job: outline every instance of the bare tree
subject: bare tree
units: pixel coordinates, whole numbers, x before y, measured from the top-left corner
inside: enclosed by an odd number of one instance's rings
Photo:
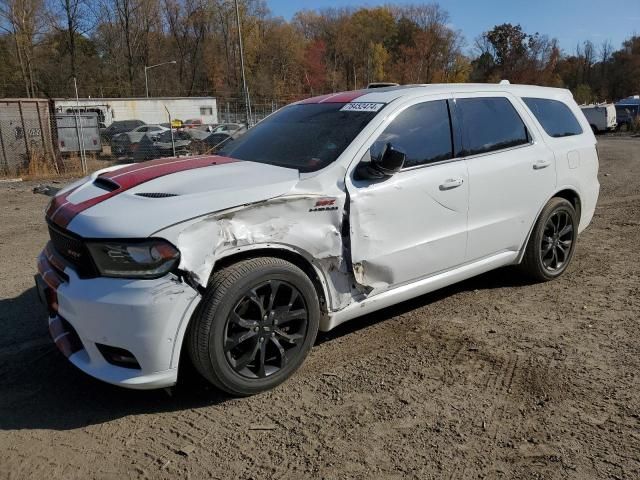
[[[26,97],[32,97],[36,95],[33,61],[33,52],[36,42],[36,38],[40,32],[43,5],[41,0],[0,0],[0,28],[13,36],[17,57],[25,87]]]
[[[177,50],[178,56],[178,70],[180,83],[185,86],[188,94],[192,94],[199,63],[198,59],[201,53],[201,48],[208,30],[209,14],[206,1],[200,0],[188,0],[184,1],[172,0],[164,0],[164,15]]]
[[[91,9],[91,5],[88,0],[49,0],[49,6],[52,27],[65,35],[67,47],[70,59],[70,68],[72,77],[77,77],[77,38],[88,33],[93,28],[93,15]]]
[[[585,82],[589,83],[591,75],[591,70],[595,61],[596,55],[595,47],[593,43],[589,40],[584,42],[583,53],[583,78]]]
[[[118,50],[122,52],[124,58],[129,94],[133,94],[135,81],[137,77],[136,72],[142,69],[149,56],[151,32],[156,29],[159,22],[158,5],[157,0],[103,0],[103,11],[117,31]]]

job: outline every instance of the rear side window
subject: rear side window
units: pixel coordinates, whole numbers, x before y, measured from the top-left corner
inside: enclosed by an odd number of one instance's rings
[[[582,134],[582,129],[578,121],[567,105],[560,101],[547,99],[535,98],[522,98],[525,103],[533,113],[545,131],[548,135],[557,138]]]
[[[509,100],[503,97],[480,97],[476,98],[464,98],[456,100],[456,107],[462,121],[463,135],[463,156],[485,153],[516,146],[528,143],[530,138],[525,125]]]
[[[453,158],[453,148],[449,112],[446,100],[437,100],[418,104],[405,109],[394,119],[371,147],[371,156],[380,155],[385,144],[390,143],[396,148],[406,153],[405,168],[417,166]]]

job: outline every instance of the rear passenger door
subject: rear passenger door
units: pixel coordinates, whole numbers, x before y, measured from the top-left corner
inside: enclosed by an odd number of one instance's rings
[[[457,95],[455,99],[456,119],[461,130],[463,155],[466,159],[469,173],[469,197],[467,261],[473,261],[505,251],[518,251],[523,245],[539,211],[554,190],[556,177],[553,153],[540,138],[525,108],[515,97],[502,93],[488,93],[469,96]]]
[[[393,176],[378,180],[355,179],[352,172],[346,179],[350,202],[351,249],[354,272],[359,283],[381,290],[447,270],[464,262],[467,236],[468,181],[465,162],[456,158],[450,118],[449,102],[445,99],[433,100],[412,104],[396,114],[392,113],[390,123],[382,127],[383,131],[372,138],[365,158],[378,155],[387,141],[407,155],[404,168]]]

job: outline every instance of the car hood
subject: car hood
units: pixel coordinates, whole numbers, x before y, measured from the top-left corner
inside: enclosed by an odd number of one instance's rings
[[[53,199],[47,210],[47,220],[86,238],[122,238],[145,237],[174,224],[211,213],[284,195],[294,187],[299,179],[298,170],[213,155],[192,157],[166,158],[98,172],[62,190]]]

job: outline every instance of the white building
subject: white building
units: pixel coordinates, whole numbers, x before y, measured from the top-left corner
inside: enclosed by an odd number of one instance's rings
[[[108,127],[113,121],[128,120],[139,120],[151,124],[169,122],[168,110],[172,119],[178,119],[184,121],[191,119],[199,119],[205,124],[213,124],[218,122],[216,99],[212,97],[154,97],[152,98],[82,98],[77,101],[73,99],[54,99],[54,106],[56,113],[75,113],[79,104],[81,112],[97,112],[101,126]]]

